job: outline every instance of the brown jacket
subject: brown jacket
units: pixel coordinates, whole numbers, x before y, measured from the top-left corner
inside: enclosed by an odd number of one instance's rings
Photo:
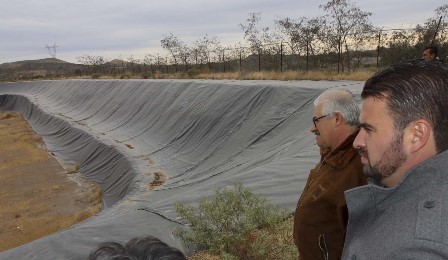
[[[354,133],[345,140],[340,146],[330,153],[322,154],[321,161],[310,173],[306,185],[298,202],[294,219],[294,240],[299,251],[301,260],[306,260],[310,259],[315,260],[319,259],[334,260],[341,258],[348,219],[347,207],[344,195],[344,191],[359,186],[367,184],[367,178],[363,173],[362,166],[358,152],[352,145],[357,133]]]

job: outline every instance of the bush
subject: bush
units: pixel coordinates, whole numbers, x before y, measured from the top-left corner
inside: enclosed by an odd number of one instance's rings
[[[98,73],[95,73],[91,74],[91,79],[99,79],[101,75]]]
[[[122,74],[118,77],[121,79],[131,79],[132,77],[133,76],[129,73],[126,73]]]
[[[174,230],[174,234],[183,240],[187,245],[191,245],[208,250],[212,253],[220,255],[222,259],[297,259],[297,251],[292,241],[292,226],[285,221],[288,217],[288,212],[268,203],[266,199],[252,192],[240,183],[235,183],[234,188],[222,189],[217,189],[214,197],[209,200],[199,199],[198,208],[188,205],[176,204],[176,210],[180,217],[188,223],[189,230],[178,228]]]
[[[148,72],[144,72],[146,73],[142,73],[141,77],[143,78],[141,79],[148,79],[152,78],[152,74]]]
[[[200,71],[196,69],[191,69],[187,70],[187,75],[191,78],[196,76],[200,74]]]

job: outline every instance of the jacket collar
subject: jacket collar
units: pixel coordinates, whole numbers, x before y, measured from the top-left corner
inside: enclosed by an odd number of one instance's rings
[[[448,167],[448,150],[432,157],[417,165],[406,174],[406,175],[397,186],[389,188],[378,184],[370,178],[368,185],[352,189],[354,191],[351,196],[356,200],[359,199],[360,193],[354,190],[360,189],[360,192],[366,189],[370,191],[366,194],[370,194],[371,206],[375,205],[376,211],[382,211],[389,207],[390,205],[402,200],[416,193],[421,187],[432,187],[434,193],[434,187],[442,185],[448,182],[445,174]]]
[[[359,151],[353,147],[353,143],[358,133],[358,130],[345,139],[334,151],[330,152],[327,150],[321,148],[321,160],[328,164],[332,167],[336,169],[343,169],[349,164],[353,157],[357,155]]]
[[[394,187],[386,188],[392,190],[400,188],[412,189],[422,185],[423,182],[439,183],[440,184],[445,183],[448,181],[445,176],[446,169],[448,169],[448,149],[424,161],[417,165],[406,174],[399,184]]]

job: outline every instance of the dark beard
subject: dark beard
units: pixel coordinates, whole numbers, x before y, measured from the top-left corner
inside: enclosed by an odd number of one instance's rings
[[[371,165],[370,161],[368,158],[368,151],[360,147],[359,151],[360,155],[368,159],[368,163],[363,165],[363,169],[365,174],[373,179],[379,183],[384,179],[390,176],[395,173],[398,168],[406,161],[406,155],[403,150],[402,138],[396,136],[387,149],[386,149],[381,157],[382,159],[375,165]]]

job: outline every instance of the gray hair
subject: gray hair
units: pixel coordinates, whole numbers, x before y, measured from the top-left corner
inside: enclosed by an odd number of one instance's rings
[[[338,112],[340,113],[348,125],[353,125],[351,126],[359,125],[360,108],[353,93],[347,89],[341,88],[335,88],[324,91],[314,102],[315,106],[322,104],[322,110],[324,115],[331,114]]]

